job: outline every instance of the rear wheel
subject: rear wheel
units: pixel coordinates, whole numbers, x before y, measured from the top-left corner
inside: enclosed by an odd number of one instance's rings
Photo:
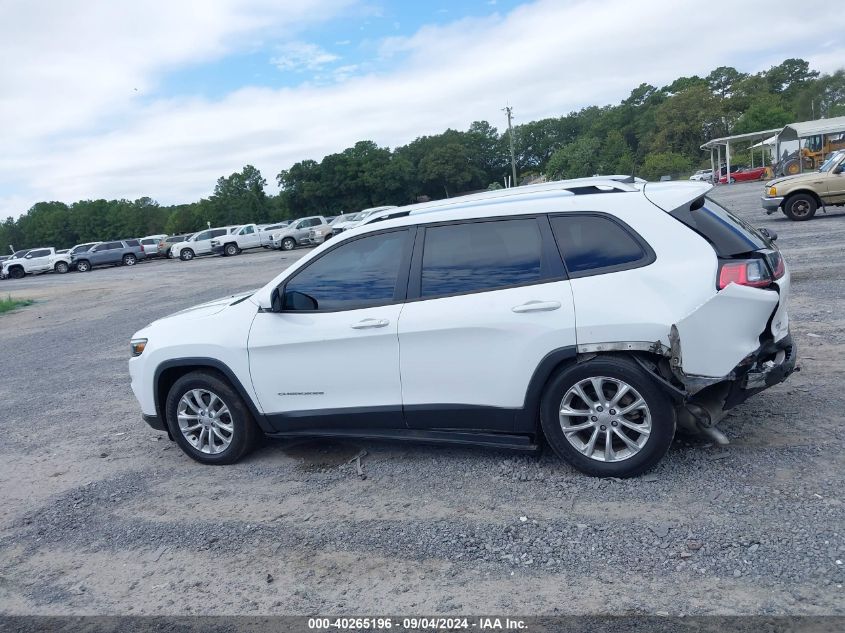
[[[224,250],[224,254],[228,256],[235,256],[240,252],[238,246],[235,244],[230,243],[225,246]]]
[[[190,249],[183,249],[180,253],[180,259],[183,261],[189,261],[193,259],[194,257],[194,252]]]
[[[76,265],[77,271],[82,272],[89,272],[91,269],[91,264],[86,260],[79,260]]]
[[[292,237],[287,237],[282,240],[281,245],[282,250],[288,251],[293,250],[296,246],[296,242]]]
[[[125,254],[122,260],[122,263],[127,266],[133,266],[136,264],[137,260],[136,256],[132,254]]]
[[[791,195],[783,204],[785,216],[794,221],[803,221],[811,219],[814,216],[818,206],[816,201],[811,195],[803,193]]]
[[[178,379],[169,391],[166,403],[166,415],[171,434],[185,453],[197,461],[207,464],[230,464],[236,462],[253,448],[260,433],[247,407],[239,395],[223,377],[213,371],[193,371]]]
[[[64,274],[68,272],[69,268],[68,264],[65,262],[57,262],[54,267],[55,272],[60,274]]]
[[[607,356],[569,366],[552,378],[546,389],[541,404],[541,423],[546,439],[558,455],[584,473],[596,476],[630,477],[638,475],[654,467],[666,453],[674,437],[676,421],[674,411],[668,398],[643,369],[628,358]]]

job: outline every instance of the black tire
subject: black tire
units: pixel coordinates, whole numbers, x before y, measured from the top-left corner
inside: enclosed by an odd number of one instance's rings
[[[126,254],[122,259],[122,264],[128,266],[133,266],[137,263],[137,259],[135,255],[131,254]]]
[[[788,197],[783,203],[784,213],[790,220],[797,221],[805,221],[810,219],[815,215],[818,205],[815,199],[811,195],[804,193],[798,193]]]
[[[736,182],[735,178],[731,177],[729,180],[730,185],[731,184],[734,184]]]
[[[191,249],[183,249],[180,253],[179,257],[183,261],[189,261],[193,259],[195,255]]]
[[[541,399],[540,412],[541,425],[546,439],[557,455],[585,474],[602,477],[633,477],[650,470],[664,457],[672,442],[676,427],[676,417],[671,401],[650,376],[633,360],[619,356],[599,356],[588,361],[568,366],[551,378]],[[627,438],[638,440],[645,436],[644,443],[638,451],[619,461],[601,461],[587,456],[576,448],[565,435],[561,426],[560,411],[565,396],[578,382],[594,377],[601,377],[624,381],[643,398],[651,417],[651,429],[647,436],[625,430]],[[598,431],[596,445],[603,447],[605,438],[610,434],[612,448],[616,443],[622,452],[626,450],[619,437],[611,434],[609,425],[605,434],[592,427],[578,434],[569,434],[587,445],[586,436]],[[609,418],[619,413],[609,408],[602,412]],[[614,394],[605,393],[604,397],[610,400]],[[620,431],[624,426],[614,424]],[[630,391],[621,402],[630,397]]]
[[[89,272],[91,269],[91,263],[86,260],[79,260],[76,264],[76,268],[78,272]]]
[[[233,243],[225,244],[224,251],[224,255],[229,256],[234,256],[239,254],[240,250],[237,245]]]
[[[324,241],[328,241],[333,235],[334,234],[330,232],[325,236]]]
[[[294,238],[290,237],[287,237],[282,240],[281,245],[281,250],[288,251],[293,250],[296,246],[296,242]]]
[[[205,370],[199,370],[188,373],[177,380],[170,389],[165,403],[166,419],[172,436],[187,455],[198,462],[218,465],[235,463],[252,450],[260,436],[260,431],[242,399],[226,380],[217,372]],[[201,451],[190,442],[180,428],[177,416],[178,405],[183,396],[197,389],[207,390],[217,395],[228,408],[233,429],[229,446],[217,453],[212,454]]]
[[[69,265],[65,262],[61,261],[56,263],[54,267],[54,271],[59,274],[66,274],[69,270]]]
[[[9,277],[13,279],[20,279],[24,278],[26,274],[24,269],[20,266],[16,266],[9,269]]]

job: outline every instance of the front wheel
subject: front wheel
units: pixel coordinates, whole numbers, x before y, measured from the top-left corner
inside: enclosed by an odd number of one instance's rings
[[[281,246],[282,250],[289,251],[294,249],[296,245],[296,241],[292,238],[288,237],[281,242]]]
[[[128,254],[123,257],[122,262],[124,265],[129,266],[133,266],[136,264],[137,260],[136,256],[132,254]]]
[[[185,249],[181,251],[180,255],[180,259],[183,261],[189,261],[193,259],[194,257],[194,252],[190,249]]]
[[[228,256],[234,256],[239,253],[239,249],[236,244],[227,244],[224,249],[224,254]]]
[[[92,269],[90,263],[86,260],[79,260],[76,265],[77,271],[82,272],[88,272]]]
[[[230,464],[236,462],[252,449],[259,435],[259,431],[247,407],[239,395],[223,377],[215,372],[202,370],[190,372],[177,380],[168,393],[166,404],[166,416],[171,434],[185,453],[197,461],[207,464]]]
[[[816,201],[811,195],[800,193],[789,197],[784,203],[784,212],[787,217],[794,221],[803,221],[811,219],[814,216],[818,206]]]
[[[546,439],[558,455],[582,472],[595,476],[633,477],[651,469],[660,461],[670,447],[675,431],[676,422],[674,410],[668,398],[640,366],[628,358],[608,356],[569,366],[552,378],[545,391],[541,403],[541,425]]]

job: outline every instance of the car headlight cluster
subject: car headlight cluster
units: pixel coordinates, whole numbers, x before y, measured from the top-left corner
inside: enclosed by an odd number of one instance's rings
[[[132,339],[130,342],[131,353],[132,357],[137,357],[141,355],[145,349],[148,340],[144,338],[145,339]]]

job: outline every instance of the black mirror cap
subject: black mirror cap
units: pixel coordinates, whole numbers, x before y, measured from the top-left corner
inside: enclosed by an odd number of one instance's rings
[[[773,241],[777,240],[778,236],[776,232],[772,230],[768,229],[764,227],[757,228],[759,232],[770,240]]]
[[[283,307],[282,296],[279,288],[274,288],[271,294],[271,312],[278,313],[282,312]]]

